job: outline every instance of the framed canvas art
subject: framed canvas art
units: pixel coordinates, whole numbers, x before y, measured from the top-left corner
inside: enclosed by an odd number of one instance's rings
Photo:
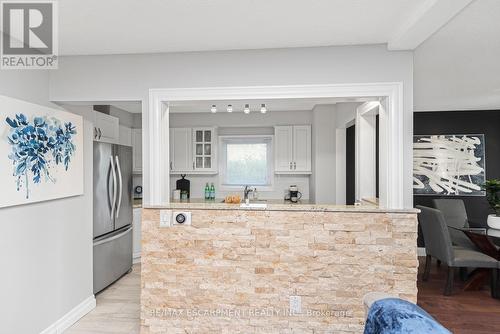
[[[0,207],[5,207],[79,195],[83,194],[83,117],[65,111],[34,104],[4,96],[0,96],[0,183],[2,187],[0,194]]]
[[[413,158],[413,187],[415,195],[457,195],[484,196],[485,194],[481,187],[485,182],[485,141],[483,134],[468,135],[414,135]]]

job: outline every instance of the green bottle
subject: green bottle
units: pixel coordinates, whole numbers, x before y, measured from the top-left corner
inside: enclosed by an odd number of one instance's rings
[[[210,198],[210,190],[209,183],[207,182],[205,187],[204,194],[205,200],[209,200]]]
[[[210,199],[215,200],[215,188],[214,183],[211,183],[210,192]]]

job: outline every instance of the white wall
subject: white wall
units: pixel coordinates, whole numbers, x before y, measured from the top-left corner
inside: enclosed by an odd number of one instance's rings
[[[234,112],[230,114],[225,112],[220,112],[216,114],[206,113],[174,113],[170,114],[170,127],[218,127],[218,135],[243,135],[274,134],[274,125],[298,125],[311,124],[312,120],[312,111],[271,111],[264,115],[256,112],[246,115],[240,112]],[[273,191],[268,191],[258,190],[259,198],[266,199],[282,199],[290,185],[297,185],[305,200],[310,198],[309,189],[310,185],[309,181],[310,175],[279,175],[275,174],[274,178]],[[203,198],[205,185],[213,182],[216,188],[216,198],[223,198],[227,195],[237,193],[234,191],[220,191],[219,186],[219,175],[188,175],[185,177],[191,181],[191,198]],[[176,187],[176,180],[180,179],[180,175],[172,175],[170,178],[170,189],[173,191]]]
[[[499,40],[500,32],[500,0],[481,0],[474,1],[445,26],[418,47],[415,51],[415,111],[500,109],[500,44]]]
[[[143,100],[147,102],[149,88],[213,87],[232,86],[286,85],[384,82],[404,82],[404,114],[405,180],[405,206],[412,207],[412,145],[413,123],[412,111],[413,101],[413,54],[405,51],[388,52],[385,45],[372,45],[370,46],[357,46],[256,50],[138,55],[87,56],[61,57],[58,70],[50,72],[50,98],[55,101],[104,100]],[[148,102],[143,104],[143,126],[146,135],[144,143],[144,185],[149,183],[147,171],[149,158],[148,153],[147,121]]]
[[[92,295],[92,168],[85,168],[84,196],[80,196],[0,209],[0,222],[2,226],[0,236],[0,261],[3,271],[0,277],[0,285],[2,289],[0,308],[1,317],[0,332],[31,334],[39,333],[54,323],[73,308]],[[0,94],[54,107],[58,107],[48,102],[48,74],[43,71],[13,71],[3,71],[0,75]],[[92,161],[91,139],[92,127],[86,120],[84,126],[84,161]]]
[[[312,166],[311,187],[311,196],[316,204],[332,204],[336,203],[336,182],[335,178],[336,174],[336,161],[335,157],[336,145],[336,105],[316,105],[312,112],[313,116],[312,131]]]

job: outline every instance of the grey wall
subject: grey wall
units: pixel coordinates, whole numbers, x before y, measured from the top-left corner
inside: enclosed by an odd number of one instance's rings
[[[174,88],[240,86],[355,83],[402,82],[404,87],[404,145],[405,206],[412,207],[411,181],[412,169],[412,154],[411,150],[413,125],[412,111],[413,101],[413,53],[404,51],[388,52],[385,45],[359,46],[232,51],[136,55],[89,56],[61,57],[58,70],[50,72],[50,99],[54,101],[67,101],[90,100],[98,101],[115,100],[143,100],[143,127],[146,139],[148,131],[146,120],[148,107],[147,99],[149,88]],[[145,139],[144,143],[144,184],[149,185],[147,170],[149,158],[147,148],[149,143]]]
[[[92,168],[85,168],[84,196],[80,196],[0,209],[0,221],[2,232],[0,236],[0,261],[2,268],[0,283],[2,290],[0,306],[1,333],[37,334],[55,322],[73,308],[92,295]],[[3,71],[0,75],[0,94],[40,104],[56,107],[48,102],[48,72],[33,70],[15,71]],[[84,121],[84,161],[92,161],[91,123]]]

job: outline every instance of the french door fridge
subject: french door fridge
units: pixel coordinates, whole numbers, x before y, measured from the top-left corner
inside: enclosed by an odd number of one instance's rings
[[[132,222],[133,218],[132,195],[132,147],[99,142],[94,142],[93,149],[93,238],[93,275],[94,293],[101,291],[129,271],[132,266]]]

